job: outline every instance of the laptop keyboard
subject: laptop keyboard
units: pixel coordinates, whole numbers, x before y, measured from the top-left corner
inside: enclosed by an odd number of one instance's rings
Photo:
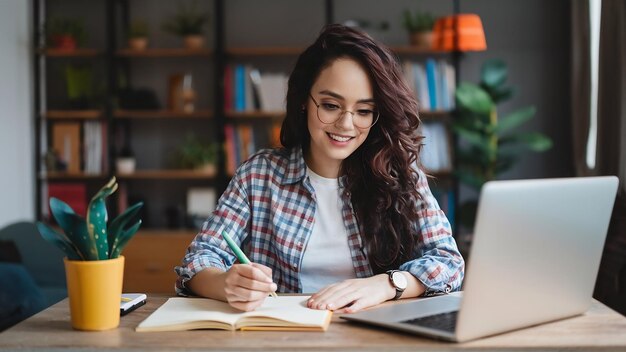
[[[451,312],[443,313],[407,320],[400,322],[402,323],[425,327],[440,330],[451,332],[454,332],[456,324],[457,319],[458,311],[453,311]]]

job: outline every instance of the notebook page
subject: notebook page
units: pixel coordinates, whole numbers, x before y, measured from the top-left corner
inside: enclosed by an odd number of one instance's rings
[[[325,323],[330,312],[325,310],[316,310],[307,308],[306,303],[310,296],[278,296],[277,298],[267,297],[262,306],[253,311],[244,313],[241,315],[246,318],[263,317],[268,317],[295,323],[299,325],[321,326]]]
[[[170,298],[160,307],[136,327],[138,331],[165,326],[187,325],[189,323],[201,321],[219,321],[234,326],[238,318],[241,317],[241,311],[235,309],[231,307],[227,303],[215,300],[203,298],[187,298],[178,297],[174,298]],[[206,327],[212,327],[209,323]]]

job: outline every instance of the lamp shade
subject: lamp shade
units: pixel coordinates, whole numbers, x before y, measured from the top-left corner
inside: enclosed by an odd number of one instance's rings
[[[487,46],[481,19],[478,15],[472,14],[457,14],[455,15],[442,17],[437,20],[434,26],[433,33],[433,49],[443,51],[481,51],[486,50]]]

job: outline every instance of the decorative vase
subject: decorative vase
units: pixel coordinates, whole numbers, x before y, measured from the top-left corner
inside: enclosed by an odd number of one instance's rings
[[[200,35],[188,35],[183,38],[185,48],[193,50],[196,50],[201,48],[204,47],[204,36]]]
[[[116,171],[121,174],[129,174],[134,172],[135,171],[136,163],[135,158],[131,157],[118,157],[116,160]]]
[[[428,31],[426,32],[414,32],[410,33],[410,44],[413,46],[424,49],[431,49],[432,47],[433,39],[433,35],[432,31]]]
[[[98,331],[112,329],[118,327],[120,319],[120,302],[122,291],[124,264],[124,256],[113,259],[88,261],[77,261],[64,259],[67,285],[70,306],[71,322],[73,328],[79,330]]]
[[[144,37],[137,37],[135,38],[130,38],[128,41],[128,45],[131,50],[138,51],[142,51],[146,49],[148,45],[148,38]]]

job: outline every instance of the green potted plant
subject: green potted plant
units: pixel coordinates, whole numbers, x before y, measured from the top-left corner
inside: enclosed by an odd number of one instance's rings
[[[191,169],[198,170],[212,176],[216,174],[216,166],[219,150],[217,143],[203,143],[195,135],[188,135],[184,142],[179,148],[177,154],[177,158],[179,166],[186,169]]]
[[[407,9],[403,14],[403,25],[409,33],[409,36],[411,45],[426,49],[432,48],[432,32],[436,17],[428,12],[417,10],[413,12]]]
[[[552,147],[552,140],[541,133],[533,132],[516,132],[515,129],[535,116],[536,109],[533,105],[513,111],[500,119],[496,105],[511,98],[513,94],[512,88],[505,85],[508,75],[507,65],[502,61],[495,59],[486,61],[482,67],[480,85],[465,82],[461,83],[455,93],[458,116],[456,116],[452,127],[463,143],[459,143],[456,153],[458,164],[455,173],[460,181],[479,192],[485,182],[496,179],[498,175],[510,169],[522,155],[524,151],[544,152]],[[477,206],[477,200],[470,200],[462,204],[459,212],[461,225],[470,230],[473,229]]]
[[[162,28],[167,32],[182,37],[184,41],[184,46],[189,49],[198,49],[204,46],[204,28],[209,20],[209,14],[201,11],[198,9],[197,2],[193,1],[190,5],[181,4],[179,8],[178,13],[164,23]]]
[[[131,23],[129,30],[128,37],[128,45],[131,50],[142,51],[146,49],[148,45],[149,27],[145,21],[137,19]]]
[[[46,35],[49,47],[64,50],[74,50],[78,47],[83,46],[86,39],[86,33],[84,24],[81,20],[68,18],[51,18],[45,26]]]
[[[54,197],[50,199],[50,209],[62,232],[60,232],[41,222],[37,223],[38,230],[44,239],[60,248],[66,254],[65,265],[72,325],[76,330],[105,330],[117,327],[119,323],[119,302],[122,291],[124,257],[120,255],[122,250],[140,227],[142,221],[134,219],[144,203],[136,203],[109,223],[105,199],[117,190],[118,185],[114,176],[108,183],[97,192],[88,205],[86,218],[79,217],[68,204]]]

